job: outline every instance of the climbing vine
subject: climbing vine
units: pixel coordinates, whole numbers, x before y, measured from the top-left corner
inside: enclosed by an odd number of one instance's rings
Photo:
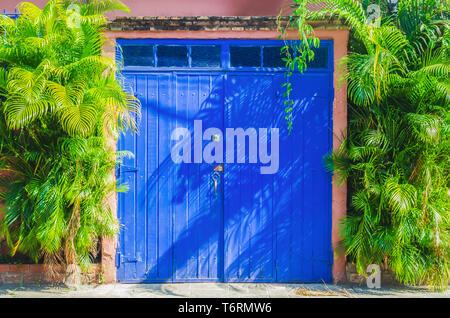
[[[295,8],[287,18],[283,16],[283,11],[278,15],[277,20],[278,29],[282,34],[278,37],[284,41],[284,45],[280,51],[286,64],[285,81],[282,85],[284,89],[283,98],[284,98],[285,116],[289,135],[293,128],[293,119],[292,112],[294,103],[290,96],[292,89],[290,78],[295,70],[302,73],[307,69],[308,62],[314,60],[314,53],[313,48],[318,48],[320,44],[320,40],[314,36],[314,31],[312,26],[307,23],[307,18],[309,14],[308,4],[308,0],[293,0]],[[289,34],[288,30],[296,29],[298,40],[294,41],[289,39]]]

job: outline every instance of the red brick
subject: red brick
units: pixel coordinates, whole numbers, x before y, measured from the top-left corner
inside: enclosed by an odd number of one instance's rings
[[[4,274],[3,277],[3,283],[7,284],[8,283],[23,283],[23,274]]]
[[[7,264],[0,264],[0,274],[7,273],[8,273],[9,269],[9,265]]]
[[[40,273],[26,273],[28,274],[24,274],[24,283],[35,283],[41,281],[41,282],[43,281],[43,277],[44,275]]]
[[[65,278],[65,274],[56,274],[52,276],[48,275],[44,275],[44,280],[45,282],[54,283],[64,282]]]
[[[33,264],[31,265],[30,266],[30,273],[44,273],[45,271],[44,265],[40,264]]]
[[[9,265],[9,273],[28,273],[29,271],[29,265],[25,264],[21,265]]]
[[[47,273],[52,271],[59,274],[65,274],[66,272],[66,268],[62,265],[51,265],[53,266],[48,265],[44,265],[43,270],[44,273]]]

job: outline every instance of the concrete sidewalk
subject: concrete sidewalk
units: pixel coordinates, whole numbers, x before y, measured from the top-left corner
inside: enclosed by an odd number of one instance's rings
[[[434,292],[425,288],[411,287],[398,287],[375,289],[370,289],[363,287],[342,286],[318,284],[261,284],[249,283],[245,284],[239,283],[181,283],[175,284],[168,283],[164,284],[122,284],[100,285],[85,285],[69,288],[62,285],[0,285],[0,298],[64,298],[68,297],[73,298],[155,298],[159,297],[222,298],[258,298],[325,297],[353,297],[357,298],[378,297],[438,297],[450,298],[450,291],[442,292]]]

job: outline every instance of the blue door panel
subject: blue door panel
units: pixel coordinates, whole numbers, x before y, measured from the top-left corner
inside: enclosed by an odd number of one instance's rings
[[[142,103],[142,119],[139,134],[126,134],[119,139],[118,149],[134,152],[134,157],[126,158],[118,170],[119,180],[128,183],[129,191],[118,195],[118,215],[121,225],[117,254],[117,279],[122,282],[176,282],[199,281],[260,282],[330,282],[332,261],[331,246],[331,176],[325,170],[321,159],[332,149],[332,125],[333,75],[330,61],[330,69],[291,75],[293,110],[293,129],[289,135],[284,111],[283,84],[285,80],[283,72],[233,69],[198,70],[162,69],[130,70],[125,72],[126,86],[135,93]],[[201,120],[203,132],[212,126],[224,132],[220,137],[224,142],[226,128],[256,128],[246,140],[245,147],[236,143],[233,148],[235,162],[241,160],[246,163],[224,163],[224,173],[220,173],[215,191],[212,176],[217,163],[173,163],[170,152],[176,141],[170,140],[174,128],[187,128],[190,133],[191,156],[194,160],[194,120]],[[249,163],[249,140],[260,136],[259,128],[279,128],[279,168],[276,174],[261,174],[260,168],[268,164]],[[268,132],[268,152],[274,137]],[[201,139],[202,150],[212,141]],[[218,40],[212,44],[227,45],[227,41]],[[224,146],[224,156],[232,152]],[[228,61],[222,61],[222,67],[227,68]],[[222,57],[226,58],[226,51],[222,51]],[[268,46],[270,41],[261,41]]]
[[[253,164],[227,163],[225,167],[225,252],[225,280],[230,281],[274,281],[274,256],[273,233],[272,185],[273,175],[260,175],[260,164]],[[226,128],[236,128],[240,127],[244,129],[263,127],[274,127],[272,121],[276,100],[277,92],[280,88],[273,74],[257,75],[253,73],[234,73],[228,75],[226,90],[225,123]],[[245,152],[245,162],[249,162],[249,137],[247,141]],[[235,141],[234,155],[236,162],[238,158],[237,149],[242,146]]]
[[[172,243],[172,226],[170,214],[173,208],[172,204],[173,178],[176,168],[170,157],[170,134],[173,127],[170,118],[170,111],[172,107],[173,100],[172,89],[172,75],[165,75],[160,78],[158,85],[158,137],[157,142],[159,151],[158,160],[158,169],[157,174],[158,182],[157,187],[151,189],[150,196],[154,195],[158,195],[158,239],[156,247],[158,251],[158,280],[171,280],[171,269],[173,260]]]
[[[135,225],[134,223],[135,247],[136,251],[135,254],[136,262],[126,264],[135,266],[136,279],[141,279],[145,278],[146,266],[145,260],[146,240],[146,213],[145,213],[147,204],[146,185],[146,166],[140,163],[145,163],[147,156],[146,138],[137,138],[134,143],[135,145],[134,153],[135,157],[135,165],[137,169],[135,173],[136,177],[135,183],[136,189],[135,188],[136,195],[135,200],[136,204],[134,208],[135,212]],[[142,92],[141,101],[147,105],[147,93],[146,76],[142,75],[134,76],[134,87],[135,91]],[[146,126],[142,125],[140,128],[140,132],[142,136],[146,136]],[[145,209],[140,209],[139,207],[143,207]]]
[[[138,138],[144,138],[146,142],[147,153],[145,162],[146,174],[145,174],[147,182],[145,187],[147,204],[145,208],[145,212],[147,216],[146,221],[146,237],[144,241],[146,242],[146,279],[152,279],[156,280],[160,279],[159,274],[159,250],[158,246],[159,236],[159,229],[158,206],[159,199],[157,190],[158,184],[158,160],[159,156],[158,137],[159,126],[158,125],[158,112],[159,92],[160,82],[169,80],[167,76],[162,76],[158,74],[149,74],[147,77],[147,86],[146,95],[147,105],[142,104],[142,122],[141,127],[145,126],[146,138],[143,137],[142,129]],[[140,99],[142,102],[142,97],[138,96]]]
[[[222,231],[222,216],[221,190],[217,196],[213,192],[213,186],[211,180],[211,175],[214,165],[205,163],[181,163],[174,174],[176,178],[176,192],[172,197],[174,209],[173,217],[174,231],[173,243],[174,267],[174,281],[205,280],[218,280],[221,272],[218,268],[220,262],[219,235]],[[222,128],[223,76],[219,74],[210,75],[206,74],[199,75],[186,73],[176,73],[174,80],[176,101],[174,106],[176,110],[176,127],[188,128],[191,133],[191,154],[194,155],[194,120],[202,119],[204,129],[211,127]]]
[[[128,134],[119,139],[119,149],[134,152],[134,158],[126,159],[119,170],[120,179],[128,184],[130,188],[127,193],[119,195],[119,218],[123,226],[120,234],[118,279],[125,282],[142,281],[156,282],[173,281],[207,280],[216,281],[221,279],[222,254],[223,248],[221,240],[223,207],[223,192],[220,188],[215,195],[210,177],[214,164],[174,164],[169,153],[173,144],[170,138],[172,131],[177,127],[188,127],[193,138],[193,120],[203,119],[204,129],[211,127],[223,128],[223,75],[217,73],[206,75],[161,73],[159,74],[128,74],[126,79],[129,87],[138,97],[142,104],[142,122],[138,136]]]
[[[265,74],[266,76],[244,73],[229,75],[226,99],[226,127],[275,127],[280,129],[280,164],[278,173],[271,175],[261,175],[257,164],[225,164],[225,171],[225,275],[227,281],[271,281],[290,282],[330,280],[330,270],[329,253],[331,237],[327,234],[331,232],[328,220],[330,216],[330,194],[327,190],[330,183],[330,177],[323,168],[322,159],[330,149],[329,130],[330,109],[328,96],[329,90],[327,81],[304,93],[302,89],[306,78],[293,77],[292,86],[297,95],[293,95],[294,103],[294,128],[289,136],[283,116],[284,107],[280,89],[283,79],[282,75]]]
[[[121,232],[119,234],[119,252],[117,261],[121,266],[121,274],[132,279],[136,279],[136,265],[134,261],[136,258],[136,248],[135,244],[136,240],[135,235],[135,225],[136,217],[135,213],[136,209],[136,197],[137,193],[136,188],[136,174],[137,170],[135,158],[130,158],[126,157],[119,169],[121,178],[121,179],[127,183],[129,188],[128,192],[121,194],[121,199],[118,203],[118,217],[122,222]],[[127,135],[120,139],[118,145],[119,149],[126,149],[134,153],[136,151],[135,138],[131,135]],[[134,90],[135,82],[133,77],[127,77],[126,82],[127,86]]]

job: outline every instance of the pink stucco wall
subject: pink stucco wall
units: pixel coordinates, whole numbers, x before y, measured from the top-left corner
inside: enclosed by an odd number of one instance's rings
[[[110,14],[110,17],[127,15],[136,16],[259,16],[277,16],[282,8],[287,9],[292,1],[288,0],[122,0],[130,9],[132,13],[116,12]],[[1,0],[0,9],[5,9],[10,12],[13,12],[15,7],[21,1],[15,0]],[[48,0],[28,0],[42,8]]]

